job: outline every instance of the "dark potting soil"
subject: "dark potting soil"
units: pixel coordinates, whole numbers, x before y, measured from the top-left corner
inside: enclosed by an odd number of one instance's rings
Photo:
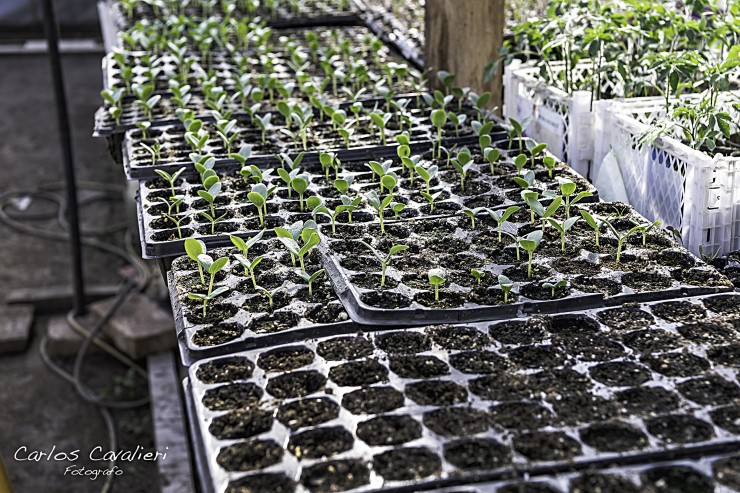
[[[615,387],[630,386],[637,386],[651,379],[651,374],[649,370],[641,365],[624,361],[614,361],[600,364],[590,368],[589,372],[592,378],[597,381],[606,385]]]
[[[587,472],[574,479],[570,485],[570,493],[640,493],[639,487],[629,479],[621,477],[615,474],[605,474],[594,472]]]
[[[619,414],[618,406],[612,401],[602,397],[588,393],[578,393],[564,396],[559,399],[554,400],[553,406],[561,422],[568,425],[606,421],[615,417]]]
[[[728,294],[730,295],[723,295],[702,299],[703,304],[709,309],[720,314],[727,315],[740,314],[740,295]]]
[[[536,403],[518,402],[510,402],[497,405],[490,408],[490,419],[493,424],[509,429],[520,430],[532,430],[541,428],[550,425],[553,421],[553,413],[546,408]]]
[[[627,346],[639,352],[655,352],[672,350],[681,347],[684,343],[680,337],[674,334],[664,330],[651,328],[627,333],[622,336],[622,342]]]
[[[353,447],[354,441],[352,433],[340,426],[331,427],[315,428],[291,436],[287,446],[288,450],[299,459],[317,459],[325,457],[331,457],[342,452],[349,450]]]
[[[636,414],[643,417],[656,415],[670,412],[678,408],[680,401],[678,395],[674,392],[661,387],[636,387],[616,393],[615,400],[624,411],[631,414]]]
[[[333,367],[329,370],[329,379],[341,386],[362,386],[377,383],[388,380],[388,372],[387,368],[374,359],[365,359],[367,360],[352,361]]]
[[[600,333],[600,328],[597,322],[587,316],[579,315],[566,315],[552,318],[548,330],[554,334],[566,336],[592,335]]]
[[[707,353],[708,358],[712,361],[729,367],[740,368],[740,344],[730,344],[732,345],[716,346],[708,350]]]
[[[427,351],[431,349],[431,339],[425,334],[417,332],[393,332],[386,334],[381,334],[376,337],[376,343],[379,348],[390,354],[415,354],[421,352]]]
[[[450,407],[439,409],[425,413],[423,419],[425,426],[435,433],[442,436],[447,437],[466,436],[484,432],[489,429],[489,418],[486,412],[469,407]]]
[[[509,359],[521,367],[533,369],[538,368],[550,368],[562,365],[566,358],[566,354],[561,351],[557,346],[547,344],[545,345],[527,345],[514,348],[508,352]]]
[[[526,297],[534,300],[545,301],[565,298],[570,295],[571,289],[567,286],[556,288],[553,295],[552,288],[544,287],[538,282],[534,282],[522,286],[520,289],[520,294]]]
[[[654,317],[649,313],[633,306],[626,306],[622,307],[600,311],[597,315],[598,320],[602,323],[613,329],[620,330],[631,330],[649,327],[654,323]]]
[[[439,309],[458,308],[464,306],[466,299],[463,295],[443,289],[440,289],[439,294],[439,300],[435,299],[435,294],[430,291],[421,292],[416,294],[413,300],[426,307]]]
[[[648,446],[648,439],[642,432],[635,428],[624,423],[603,423],[592,425],[579,431],[582,442],[600,451],[615,452],[622,452],[638,450]]]
[[[290,479],[283,474],[273,473],[268,474],[262,474],[249,476],[229,483],[225,493],[293,493],[296,488],[296,484]]]
[[[695,258],[687,252],[672,249],[658,250],[657,252],[651,256],[658,262],[663,265],[684,269],[692,268],[696,262]]]
[[[696,378],[682,382],[677,385],[678,390],[683,396],[692,401],[704,406],[728,404],[733,403],[740,398],[740,387],[735,383],[725,379],[717,375],[709,375],[702,377]]]
[[[283,424],[292,430],[296,430],[304,427],[318,425],[337,418],[339,414],[339,407],[333,400],[326,398],[313,398],[294,401],[282,405],[278,410],[276,417]]]
[[[427,328],[426,332],[439,347],[449,350],[461,350],[480,349],[486,346],[490,343],[490,339],[483,333],[472,327],[436,326]]]
[[[404,397],[402,393],[391,387],[367,387],[345,394],[342,400],[342,406],[354,415],[367,414],[378,414],[392,411],[401,407],[404,405]]]
[[[724,322],[712,320],[688,323],[680,326],[677,329],[680,334],[687,339],[693,342],[707,344],[723,344],[734,343],[740,341],[740,334],[731,324]]]
[[[249,440],[251,441],[237,443],[221,449],[218,454],[217,459],[217,463],[227,471],[234,472],[245,472],[263,469],[281,462],[284,451],[282,447],[272,440]]]
[[[585,375],[569,368],[560,369],[545,370],[529,375],[529,384],[531,388],[538,392],[553,395],[558,395],[590,392],[592,385],[590,379]]]
[[[645,271],[638,271],[636,272],[628,272],[622,276],[621,280],[622,284],[639,292],[658,291],[669,288],[672,284],[671,278],[658,273]]]
[[[520,375],[509,375],[496,374],[482,377],[469,381],[469,390],[474,394],[486,399],[498,401],[529,399],[534,398],[534,392],[529,386],[529,380],[526,376]]]
[[[430,476],[439,474],[441,470],[441,461],[439,457],[427,448],[419,447],[410,447],[391,450],[374,456],[373,461],[373,469],[386,480],[391,481],[402,481],[419,480]]]
[[[605,278],[594,278],[590,276],[577,276],[571,283],[572,287],[581,291],[589,293],[602,293],[608,296],[613,296],[622,292],[622,286],[619,282]]]
[[[412,300],[400,293],[385,291],[381,292],[370,292],[362,294],[360,300],[364,303],[375,308],[388,309],[408,308],[412,302]]]
[[[526,321],[512,321],[491,325],[487,328],[491,337],[504,344],[510,344],[515,345],[536,343],[543,341],[547,336],[546,328],[550,325],[545,318],[535,316]]]
[[[213,324],[218,325],[222,322],[234,316],[238,311],[238,307],[230,303],[218,302],[211,302],[208,306],[206,315],[203,315],[202,308],[202,303],[197,306],[193,306],[196,304],[190,304],[191,310],[187,316],[188,321],[194,324]]]
[[[323,388],[326,382],[326,378],[320,373],[314,370],[308,371],[298,371],[281,375],[270,379],[266,386],[266,391],[273,396],[280,399],[302,397],[318,391]]]
[[[362,288],[371,290],[376,289],[381,289],[381,282],[382,278],[380,274],[372,274],[364,273],[351,276],[350,280],[352,284]],[[398,281],[386,275],[384,289],[395,289],[398,285]]]
[[[679,443],[679,444],[700,442],[708,440],[714,437],[714,432],[712,426],[708,423],[692,416],[684,415],[670,415],[653,418],[646,421],[646,428],[651,434],[668,443]]]
[[[485,374],[502,373],[510,366],[506,359],[499,355],[490,351],[467,351],[449,355],[450,365],[461,372],[471,374]]]
[[[221,386],[217,388],[207,390],[202,400],[204,406],[210,410],[215,411],[223,411],[251,407],[255,406],[260,400],[263,394],[262,389],[250,382],[248,383],[239,383]]]
[[[515,436],[513,440],[514,447],[519,453],[532,460],[564,460],[569,459],[581,454],[581,448],[579,442],[562,432],[542,432],[536,431],[523,433]]]
[[[651,307],[654,314],[662,318],[671,322],[690,322],[704,319],[706,316],[706,312],[702,306],[686,301],[669,301],[656,304]]]
[[[713,474],[719,483],[735,490],[740,490],[740,455],[735,455],[735,456],[724,458],[717,461],[712,465]]]
[[[495,491],[498,493],[562,493],[562,491],[551,486],[543,482],[528,482],[526,483],[514,483],[503,486]]]
[[[434,356],[420,355],[394,355],[389,357],[390,369],[399,376],[403,378],[415,379],[430,378],[437,377],[449,374],[449,369],[446,363]]]
[[[374,349],[372,341],[362,336],[355,337],[340,337],[320,342],[317,346],[316,353],[328,361],[334,361],[353,360],[369,356],[373,353]]]
[[[374,446],[399,445],[420,438],[422,433],[422,429],[420,423],[411,417],[406,415],[382,415],[360,423],[357,425],[356,436],[368,444]]]
[[[256,333],[274,333],[289,329],[296,326],[300,320],[300,316],[294,312],[275,312],[269,315],[265,315],[251,321],[248,327],[251,330]]]
[[[215,437],[222,440],[229,439],[243,439],[252,437],[268,431],[272,428],[273,420],[272,413],[258,409],[242,409],[214,418],[209,427],[209,432]]]
[[[429,380],[408,384],[405,388],[405,393],[408,397],[419,405],[446,406],[466,402],[468,397],[467,389],[451,381],[437,380]]]
[[[444,456],[446,460],[456,467],[463,470],[470,470],[483,469],[490,470],[505,466],[511,462],[511,453],[508,447],[495,440],[482,438],[478,439],[472,438],[466,438],[445,444],[444,449]]]
[[[646,355],[641,358],[641,361],[657,372],[670,377],[687,377],[699,374],[709,369],[710,365],[708,361],[687,351],[666,353]]]
[[[565,337],[558,336],[556,339],[557,344],[564,349],[565,353],[572,357],[576,357],[582,361],[606,361],[620,357],[625,353],[624,347],[620,344],[605,336],[597,335],[583,335],[585,336]]]
[[[216,323],[215,325],[198,330],[192,337],[192,341],[196,346],[203,347],[209,347],[216,346],[227,343],[238,338],[244,333],[245,329],[242,324],[234,323]]]
[[[312,363],[314,359],[314,352],[310,349],[304,346],[294,346],[267,351],[261,354],[256,362],[258,366],[267,372],[281,372],[294,370],[308,365]]]
[[[710,412],[711,418],[716,425],[734,434],[740,434],[740,405],[734,405],[720,408]]]
[[[653,468],[646,471],[641,474],[642,487],[646,491],[650,491],[672,493],[711,493],[716,491],[712,480],[702,473],[688,466],[675,465],[677,466],[665,466]]]
[[[301,476],[301,483],[309,490],[316,493],[331,493],[353,489],[364,485],[369,482],[370,473],[368,467],[362,461],[353,459],[325,461],[303,469]]]
[[[200,366],[196,373],[197,378],[202,382],[207,384],[226,383],[251,378],[254,368],[254,364],[246,358],[240,357],[231,357],[227,358],[223,358],[211,361]]]

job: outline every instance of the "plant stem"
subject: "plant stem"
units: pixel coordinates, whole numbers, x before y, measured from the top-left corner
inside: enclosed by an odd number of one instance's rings
[[[439,286],[435,284],[435,301],[439,301]]]
[[[528,265],[528,278],[531,278],[532,276],[532,262],[533,252],[528,251],[528,258],[529,256]]]

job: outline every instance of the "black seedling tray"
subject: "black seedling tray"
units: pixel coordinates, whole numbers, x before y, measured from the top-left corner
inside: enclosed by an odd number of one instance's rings
[[[714,296],[610,309],[532,317],[504,322],[430,326],[416,329],[369,327],[370,333],[328,337],[196,362],[189,370],[199,440],[204,444],[202,455],[212,481],[212,491],[220,493],[240,485],[257,493],[268,478],[273,491],[394,491],[418,491],[485,481],[659,463],[666,460],[689,459],[740,450],[740,390],[736,376],[740,346],[738,297]]]
[[[229,233],[244,237],[255,236],[260,230],[256,209],[246,199],[249,188],[240,175],[233,173],[222,177],[223,191],[216,215],[228,214],[227,220],[217,225],[216,234],[211,234],[210,224],[200,215],[200,211],[208,211],[208,206],[196,193],[203,188],[197,180],[185,179],[175,188],[175,194],[186,198],[177,219],[186,217],[181,231],[183,239],[179,238],[173,223],[162,215],[168,210],[159,199],[169,197],[173,192],[162,179],[140,182],[137,204],[142,251],[144,258],[161,258],[185,254],[184,239],[191,237],[199,238],[212,248],[231,245]],[[417,177],[412,189],[407,175],[400,170],[400,160],[396,157],[393,162],[403,177],[394,193],[396,200],[406,203],[407,207],[399,216],[401,221],[422,217],[443,217],[458,213],[465,207],[486,207],[500,209],[515,205],[523,205],[512,177],[517,171],[503,160],[497,168],[497,175],[490,177],[487,165],[478,165],[467,181],[466,191],[462,191],[456,181],[449,183],[442,179],[435,179],[430,191],[443,193],[435,204],[435,210],[431,211],[429,205],[419,193],[424,183]],[[297,193],[292,193],[292,199],[288,199],[287,188],[279,177],[275,176],[265,184],[279,186],[278,196],[270,201],[266,223],[269,235],[274,227],[287,225],[313,218],[308,209],[301,213]],[[317,196],[333,210],[339,203],[339,194],[333,186],[334,172],[327,183],[319,165],[309,165],[304,168],[310,186],[304,197]],[[366,161],[353,162],[343,161],[340,176],[354,178],[350,195],[354,198],[376,188]],[[598,196],[596,190],[566,165],[558,165],[551,180],[544,171],[535,183],[540,189],[558,190],[555,178],[568,178],[595,195],[588,200],[596,200]],[[378,222],[377,213],[364,201],[353,215],[353,221],[359,223]],[[315,219],[321,223],[330,223],[330,217],[320,213]],[[386,211],[385,218],[389,223],[396,223],[392,211]],[[338,224],[347,223],[348,217],[345,213],[339,217]],[[429,158],[420,160],[421,165],[430,165]],[[451,176],[455,171],[445,170],[442,175]]]
[[[257,255],[264,255],[265,259],[257,269],[256,279],[259,285],[271,290],[285,284],[287,289],[276,297],[273,312],[269,312],[266,299],[253,288],[250,278],[244,275],[244,269],[232,256],[239,252],[234,248],[217,250],[208,253],[215,258],[228,255],[230,259],[227,267],[217,279],[213,287],[228,286],[230,291],[208,304],[208,316],[203,318],[201,305],[196,301],[187,300],[187,293],[201,286],[196,264],[186,256],[174,261],[167,277],[175,323],[183,364],[188,367],[194,360],[300,340],[304,338],[356,331],[356,325],[350,319],[336,297],[326,276],[314,282],[314,299],[308,300],[307,286],[296,274],[287,251],[276,238],[261,241],[250,250],[250,261]],[[306,259],[308,270],[312,273],[320,269],[318,251]]]
[[[411,63],[419,70],[423,70],[425,67],[423,56],[415,43],[400,31],[400,26],[397,20],[390,14],[386,12],[379,13],[372,10],[368,7],[361,15],[363,22],[384,42],[392,46],[397,50]],[[387,27],[391,27],[390,31]]]
[[[353,320],[361,324],[412,325],[507,319],[521,314],[550,313],[600,307],[628,302],[658,300],[727,291],[731,290],[731,283],[717,270],[705,264],[679,245],[666,233],[649,233],[647,246],[642,249],[641,238],[633,237],[622,253],[622,265],[615,265],[616,240],[602,231],[600,253],[595,250],[593,231],[582,222],[568,233],[565,253],[560,252],[560,238],[551,226],[534,256],[532,280],[527,278],[526,252],[521,249],[521,260],[517,261],[513,241],[504,236],[502,244],[497,242],[496,223],[487,217],[479,218],[473,232],[468,218],[456,216],[438,219],[421,219],[388,226],[384,236],[377,225],[344,225],[339,239],[333,239],[325,225],[320,226],[324,241],[319,245],[336,291]],[[571,214],[579,216],[579,208],[603,214],[619,209],[622,216],[617,222],[624,231],[647,221],[626,205],[599,203],[574,206]],[[380,264],[359,241],[361,238],[386,254],[394,244],[409,245],[410,249],[398,256],[388,268],[388,286],[380,290]],[[440,267],[448,270],[448,281],[445,288],[440,290],[440,303],[434,302],[433,289],[427,281],[427,270]],[[529,212],[523,207],[510,219],[521,237],[540,226],[529,226]],[[505,305],[502,291],[497,286],[500,273],[516,282],[510,302]],[[571,287],[558,289],[553,300],[550,290],[542,287],[543,282],[555,282],[566,279]],[[486,272],[483,284],[478,285],[470,274],[472,268]],[[564,214],[561,207],[558,219],[563,220]]]

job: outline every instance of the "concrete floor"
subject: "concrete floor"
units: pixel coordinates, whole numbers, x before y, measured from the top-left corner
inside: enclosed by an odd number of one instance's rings
[[[46,329],[47,317],[38,317],[34,327],[31,347],[24,354],[0,357],[0,451],[16,493],[36,492],[83,493],[99,491],[104,481],[63,474],[68,465],[91,466],[84,458],[94,446],[108,447],[103,421],[95,409],[78,398],[70,386],[46,369],[38,355],[37,346]],[[62,169],[48,63],[45,56],[0,56],[0,171],[0,194],[10,190],[23,190],[62,180]],[[105,142],[91,137],[94,112],[99,102],[101,55],[65,55],[64,60],[67,91],[70,106],[78,180],[123,185],[123,172],[107,154]],[[60,242],[51,242],[20,234],[0,223],[0,301],[13,289],[70,284],[67,244]],[[124,368],[109,357],[95,356],[90,358],[86,378],[110,396],[129,397],[146,391],[146,382],[126,376]],[[122,447],[152,447],[151,420],[148,409],[116,414]],[[158,492],[156,466],[151,463],[135,462],[122,465],[124,474],[117,478],[114,492]],[[84,249],[85,272],[88,283],[116,284],[121,280],[118,271],[123,261],[92,249]],[[96,228],[125,220],[121,201],[97,203],[81,211],[84,228]],[[80,461],[15,461],[14,454],[24,445],[29,450],[80,451]],[[37,206],[48,209],[48,204],[31,204]],[[117,240],[112,234],[106,240]]]

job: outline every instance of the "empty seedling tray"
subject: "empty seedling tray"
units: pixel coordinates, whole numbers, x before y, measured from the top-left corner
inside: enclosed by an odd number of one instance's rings
[[[617,240],[602,231],[600,238],[600,247],[596,248],[594,232],[581,219],[568,234],[563,252],[560,237],[552,226],[546,229],[544,238],[533,256],[532,275],[528,277],[527,252],[521,249],[518,261],[513,240],[505,236],[498,243],[496,223],[488,217],[478,218],[474,230],[468,217],[455,217],[414,220],[387,226],[383,235],[378,225],[343,225],[340,235],[332,235],[325,224],[320,226],[324,239],[321,244],[324,260],[336,291],[353,320],[361,324],[414,325],[429,323],[447,323],[510,318],[519,314],[548,313],[590,308],[633,301],[657,300],[726,291],[732,288],[730,281],[714,268],[707,265],[676,243],[665,231],[649,232],[643,247],[642,235],[629,237],[624,246],[620,263],[616,263]],[[605,203],[579,204],[570,211],[575,215],[585,210],[611,217],[614,225],[622,234],[637,224],[643,224],[647,221],[626,205]],[[409,246],[389,264],[385,288],[380,289],[381,264],[358,240],[364,240],[385,255],[394,244]],[[530,212],[522,208],[510,218],[519,237],[540,228],[539,224],[530,225]],[[446,282],[437,301],[426,272],[434,268],[446,269]],[[515,282],[508,303],[504,303],[504,293],[497,284],[500,273]],[[542,285],[546,282],[553,284],[566,280],[569,285],[553,290]],[[480,284],[471,274],[471,268],[486,273]],[[556,217],[561,220],[565,217],[561,207]]]
[[[373,326],[371,333],[327,337],[197,362],[188,370],[197,427],[192,428],[203,445],[201,453],[215,492],[268,492],[407,491],[513,477],[655,463],[674,457],[699,459],[705,455],[737,451],[740,444],[740,389],[736,376],[740,346],[740,297],[724,295],[512,320],[391,330]]]

